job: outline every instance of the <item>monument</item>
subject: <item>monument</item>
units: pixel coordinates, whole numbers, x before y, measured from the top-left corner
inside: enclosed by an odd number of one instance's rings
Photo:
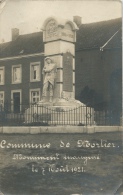
[[[75,100],[75,52],[76,32],[78,29],[77,25],[73,21],[60,19],[54,17],[50,17],[45,20],[42,28],[43,32],[44,52],[45,53],[44,66],[42,71],[43,77],[43,87],[41,101],[38,102],[36,106],[28,109],[26,114],[31,113],[35,114],[35,121],[43,121],[42,117],[46,115],[49,116],[48,123],[57,124],[68,124],[68,119],[70,125],[74,123],[78,124],[81,122],[84,126],[85,120],[87,123],[86,117],[87,117],[85,113],[90,113],[89,108],[86,108],[86,105],[85,105],[79,101]],[[25,120],[29,122],[33,119],[29,117]],[[93,122],[93,117],[91,112],[91,119]],[[83,108],[80,110],[79,108]]]
[[[73,22],[68,20],[59,19],[54,17],[50,17],[45,20],[45,21],[42,28],[43,32],[44,49],[45,57],[45,63],[44,67],[46,66],[47,60],[48,59],[50,59],[55,65],[57,69],[57,74],[52,76],[54,76],[53,87],[53,94],[52,98],[49,99],[53,101],[48,101],[48,97],[44,100],[43,96],[44,96],[42,92],[42,97],[43,101],[39,102],[39,104],[44,103],[51,103],[55,106],[61,106],[65,105],[67,106],[72,105],[77,103],[78,104],[79,103],[75,101],[75,50],[76,34],[76,30],[79,30],[78,29],[77,25]],[[50,71],[48,74],[52,74]]]
[[[40,102],[45,103],[47,101],[51,102],[53,101],[54,89],[55,78],[57,71],[57,67],[55,63],[52,63],[52,59],[51,61],[50,57],[46,57],[45,59],[46,63],[43,69],[42,74],[44,75],[43,82],[43,88],[42,97],[42,101]],[[47,96],[47,94],[49,90],[49,97],[50,97],[48,101],[47,99],[48,94]]]

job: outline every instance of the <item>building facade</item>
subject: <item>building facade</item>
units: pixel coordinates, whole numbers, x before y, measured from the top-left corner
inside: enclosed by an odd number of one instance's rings
[[[78,99],[87,105],[94,107],[96,111],[97,110],[110,109],[115,110],[112,112],[118,113],[118,117],[121,113],[122,95],[122,48],[121,33],[122,23],[121,18],[116,19],[108,21],[99,22],[90,24],[80,24],[80,18],[75,20],[80,29],[77,32],[77,40],[75,50],[76,51],[75,58],[75,81],[76,89],[75,93],[76,99]],[[12,104],[9,109],[15,112],[23,111],[28,104],[37,102],[41,99],[43,78],[42,73],[42,69],[44,65],[44,58],[45,56],[44,51],[43,36],[42,32],[40,32],[24,35],[19,35],[19,31],[17,29],[13,29],[12,34],[12,41],[7,43],[0,44],[0,101],[3,106]]]
[[[76,98],[89,105],[94,106],[96,110],[101,110],[105,108],[109,108],[109,106],[112,110],[115,104],[115,107],[119,107],[121,112],[122,102],[122,22],[121,18],[112,20],[99,22],[91,24],[87,24],[81,25],[79,31],[77,32],[76,55],[76,94]]]

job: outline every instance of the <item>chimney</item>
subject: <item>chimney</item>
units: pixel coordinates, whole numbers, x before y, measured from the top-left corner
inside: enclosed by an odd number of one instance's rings
[[[17,28],[13,28],[12,31],[12,41],[14,41],[18,38],[19,34],[19,29]]]
[[[73,16],[73,22],[75,22],[78,27],[80,27],[82,23],[81,21],[81,17],[79,16]]]

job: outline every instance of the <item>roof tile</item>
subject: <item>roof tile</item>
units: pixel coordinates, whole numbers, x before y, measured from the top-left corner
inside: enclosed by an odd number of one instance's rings
[[[76,51],[77,50],[91,48],[99,48],[105,44],[120,28],[121,30],[122,24],[122,20],[121,18],[117,18],[112,20],[104,21],[94,23],[84,24],[81,25],[79,30],[77,32]],[[120,33],[118,33],[118,35],[112,39],[112,45],[109,45],[115,47],[115,43],[117,42],[117,46],[120,47],[122,46],[121,37]],[[115,42],[113,45],[113,40],[115,40]]]
[[[20,35],[15,41],[11,41],[9,45],[5,48],[4,49],[1,45],[1,49],[0,56],[1,58],[5,57],[9,57],[30,54],[44,52],[43,35],[43,33],[41,32],[35,32],[37,33],[33,33],[24,35]]]
[[[88,24],[82,24],[77,32],[77,41],[75,45],[76,46],[76,50],[86,49],[95,48],[101,48],[119,29],[119,31],[108,43],[105,47],[104,49],[107,48],[117,48],[122,47],[122,39],[121,41],[122,31],[121,29],[122,25],[122,21],[121,17],[116,19]],[[14,41],[13,41],[6,43],[0,44],[0,58],[18,56],[37,53],[44,52],[43,33],[44,32],[38,32],[34,33],[22,35],[21,35]]]

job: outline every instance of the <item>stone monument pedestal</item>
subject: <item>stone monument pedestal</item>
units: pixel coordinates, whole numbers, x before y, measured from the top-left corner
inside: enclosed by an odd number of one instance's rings
[[[46,103],[38,102],[38,104],[34,105],[28,109],[27,110],[25,115],[26,119],[26,123],[40,123],[48,125],[83,125],[81,126],[89,125],[93,125],[94,121],[94,109],[87,107],[82,103],[76,100],[67,101],[63,99],[62,101],[62,99],[58,101],[53,103],[45,102]]]

